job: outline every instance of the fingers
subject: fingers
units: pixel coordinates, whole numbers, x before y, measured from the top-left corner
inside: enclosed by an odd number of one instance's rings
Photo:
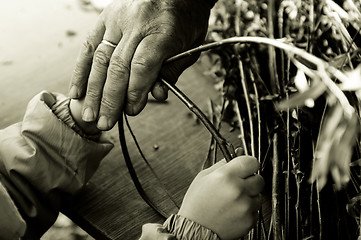
[[[106,30],[102,37],[106,42],[101,41],[93,55],[93,60],[91,70],[89,77],[86,95],[85,101],[84,103],[82,117],[84,121],[89,122],[93,122],[97,120],[100,106],[101,99],[103,94],[103,88],[106,80],[108,67],[110,60],[115,48],[112,44],[116,45],[120,40],[122,36],[120,29],[116,30],[112,26],[111,30]]]
[[[172,63],[167,64],[162,67],[160,75],[162,79],[163,78],[167,81],[173,84],[177,82],[178,78],[182,73],[183,71],[196,62],[196,61],[199,57],[199,54],[195,54],[185,58]],[[167,99],[169,90],[167,86],[166,86],[158,80],[154,85],[152,89],[152,93],[153,97],[159,101],[163,101]]]
[[[107,70],[110,60],[112,54],[115,49],[111,46],[101,43],[98,47],[94,54],[92,66],[92,69],[89,76],[87,91],[84,105],[82,117],[84,121],[88,122],[92,122],[96,120],[98,114],[99,108],[99,104],[101,100],[103,88],[106,78],[107,74]]]
[[[254,174],[258,171],[259,167],[259,164],[256,158],[249,156],[241,156],[233,159],[233,160],[226,164],[222,170],[225,174],[229,174],[231,176],[236,176],[242,178],[246,178]]]
[[[133,54],[141,39],[139,35],[129,36],[123,36],[114,52],[111,57],[109,67],[108,67],[106,80],[104,86],[99,113],[99,118],[97,126],[100,130],[109,130],[114,126],[118,119],[120,115],[122,108],[124,104],[126,93],[128,86],[128,81],[130,74],[130,63],[132,59]]]
[[[129,83],[126,102],[125,111],[128,115],[136,115],[143,109],[146,103],[148,94],[157,79],[164,60],[177,52],[177,50],[172,46],[174,43],[166,37],[159,35],[153,35],[143,39],[137,47],[131,62],[131,70],[129,78]],[[157,90],[162,91],[162,88]]]
[[[151,91],[153,97],[159,101],[165,101],[168,97],[168,92],[169,90],[167,86],[161,82],[162,81],[158,79],[154,85]]]
[[[77,60],[75,69],[73,73],[71,81],[69,94],[70,98],[81,98],[85,94],[87,86],[89,73],[90,73],[94,54],[95,50],[103,38],[104,33],[105,31],[105,27],[101,18],[100,18],[92,32],[89,34],[86,40],[83,44],[80,54]]]

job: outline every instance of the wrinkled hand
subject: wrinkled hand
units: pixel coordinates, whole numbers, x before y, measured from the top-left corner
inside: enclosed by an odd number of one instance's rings
[[[258,212],[262,203],[262,197],[260,193],[264,186],[263,178],[259,175],[255,174],[260,166],[254,157],[246,156],[235,157],[229,164],[224,161],[219,162],[215,165],[199,173],[192,183],[185,196],[181,207],[178,214],[196,222],[210,229],[218,235],[223,240],[236,239],[248,233],[248,232],[256,222],[258,217]]]
[[[196,61],[199,56],[192,56],[180,61],[162,66],[164,60],[179,53],[201,44],[204,40],[207,29],[210,8],[201,0],[114,0],[101,14],[95,28],[85,41],[73,75],[69,94],[71,98],[80,98],[86,94],[82,116],[84,121],[90,122],[97,121],[97,127],[101,130],[108,130],[114,126],[120,115],[123,108],[128,115],[136,115],[143,109],[147,101],[149,91],[157,100],[166,100],[168,88],[155,80],[161,76],[174,83],[182,72]],[[116,45],[116,48],[102,42],[103,39]]]

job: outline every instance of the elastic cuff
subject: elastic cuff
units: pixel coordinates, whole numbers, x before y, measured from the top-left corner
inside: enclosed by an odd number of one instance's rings
[[[179,215],[175,215],[173,214],[165,221],[163,225],[165,226],[168,232],[172,234],[179,240],[200,240],[204,239],[211,240],[220,240],[220,239],[216,233],[209,229],[193,221]]]
[[[51,108],[54,114],[68,126],[72,129],[82,137],[87,139],[89,140],[96,141],[100,138],[101,133],[93,135],[86,134],[76,123],[72,117],[70,111],[69,106],[70,102],[70,98],[66,98],[60,99],[57,98],[57,102],[52,105]]]

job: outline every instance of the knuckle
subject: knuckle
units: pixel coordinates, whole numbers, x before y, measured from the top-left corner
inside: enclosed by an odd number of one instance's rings
[[[117,104],[116,97],[114,93],[115,92],[109,93],[109,91],[107,97],[103,97],[101,101],[101,105],[106,114],[110,115],[115,111],[117,110]]]
[[[134,2],[134,4],[135,2],[134,7],[139,10],[137,11],[140,13],[146,13],[148,12],[157,5],[157,1],[151,0],[147,0],[143,1],[145,0],[139,1],[139,0]]]
[[[133,104],[138,102],[143,94],[144,94],[144,89],[129,89],[127,95],[128,93],[127,98],[128,103]]]
[[[77,86],[82,85],[82,82],[84,82],[85,78],[83,74],[83,71],[78,67],[76,67],[73,72],[71,80],[72,84],[73,85]]]
[[[83,43],[83,49],[82,54],[84,54],[86,56],[92,56],[96,48],[96,47],[91,38],[89,36]]]
[[[130,69],[129,64],[121,57],[117,55],[113,55],[110,62],[110,66],[108,70],[108,72],[110,75],[114,77],[115,76],[119,77],[120,76],[125,76],[129,75]]]
[[[94,60],[93,60],[95,64],[105,67],[108,67],[109,63],[109,56],[107,56],[106,52],[103,50],[99,48],[98,48],[95,53],[94,58]]]
[[[88,87],[87,95],[86,93],[87,99],[88,104],[89,102],[93,103],[97,101],[99,98],[100,100],[100,95],[99,95],[97,90],[94,86],[90,85]]]
[[[73,82],[75,80],[80,80],[78,79],[82,76],[82,72],[80,67],[78,66],[77,65],[73,72],[72,78]]]
[[[100,95],[103,88],[103,81],[101,79],[97,78],[94,78],[89,81],[87,88],[87,95],[93,96],[97,96]]]
[[[150,72],[154,69],[154,65],[155,65],[151,58],[146,57],[142,57],[138,56],[134,58],[133,59],[131,65],[131,69],[137,73],[138,72]]]

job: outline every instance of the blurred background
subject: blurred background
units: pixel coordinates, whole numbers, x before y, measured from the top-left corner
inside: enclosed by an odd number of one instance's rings
[[[82,43],[87,33],[95,23],[99,12],[91,3],[86,1],[66,0],[49,1],[43,0],[28,1],[24,0],[0,0],[0,70],[0,110],[1,114],[0,127],[2,128],[21,119],[26,105],[30,98],[42,90],[57,91],[63,93],[67,93],[72,72]]]

